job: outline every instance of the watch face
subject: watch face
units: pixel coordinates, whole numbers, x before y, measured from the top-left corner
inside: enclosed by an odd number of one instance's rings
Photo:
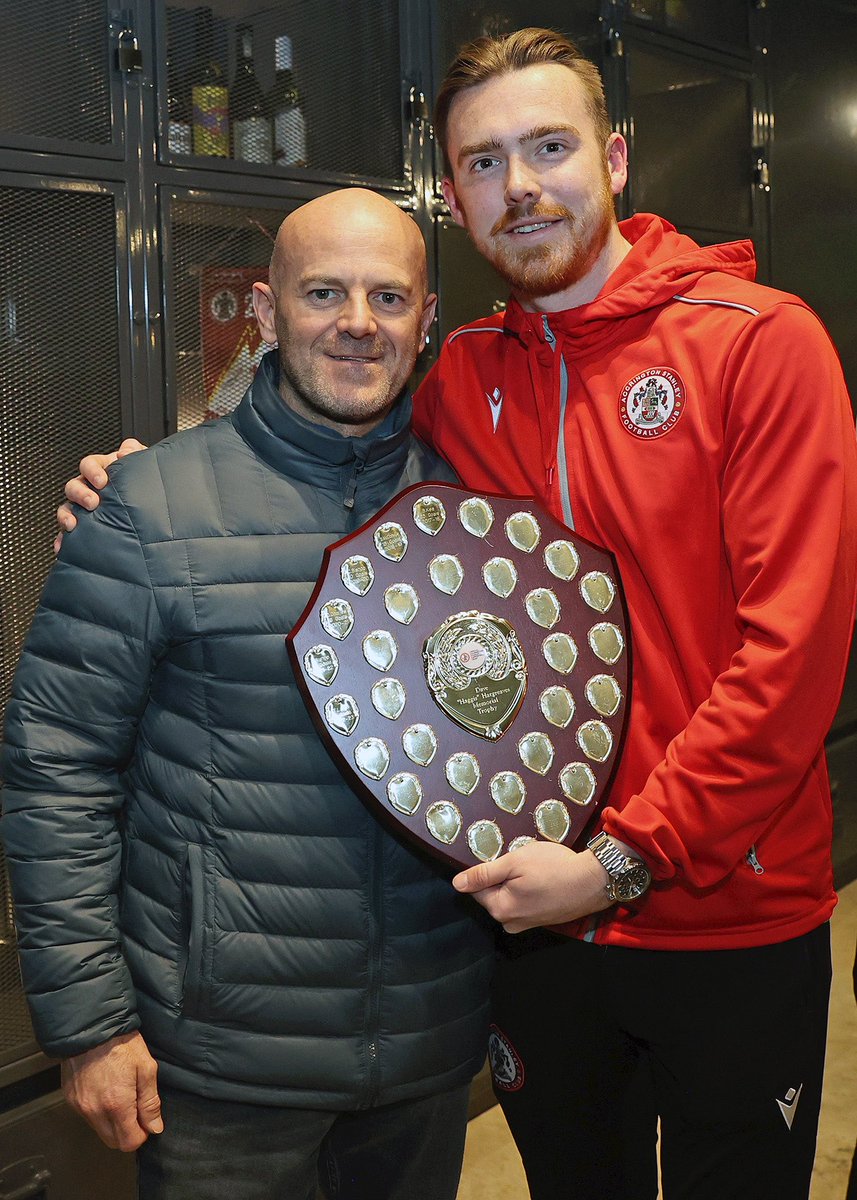
[[[637,899],[645,893],[651,881],[651,875],[647,867],[641,865],[631,868],[619,878],[614,880],[613,891],[617,902],[627,902]]]

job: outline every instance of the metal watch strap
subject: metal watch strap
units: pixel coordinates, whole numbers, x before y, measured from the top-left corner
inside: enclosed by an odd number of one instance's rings
[[[603,833],[592,839],[588,846],[612,878],[621,873],[633,862],[621,847],[619,847],[607,834]]]
[[[610,877],[606,887],[607,894],[612,901],[622,902],[635,899],[645,893],[651,881],[651,875],[647,866],[640,858],[628,854],[626,850],[615,842],[606,832],[602,831],[590,840],[587,846],[605,869]],[[627,881],[630,886],[628,893],[624,894],[623,884]]]

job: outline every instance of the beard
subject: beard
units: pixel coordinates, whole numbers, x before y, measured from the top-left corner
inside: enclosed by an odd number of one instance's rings
[[[397,361],[381,338],[354,339],[346,335],[331,335],[307,351],[303,345],[299,348],[289,336],[285,323],[278,325],[280,392],[286,402],[307,419],[335,425],[361,425],[380,422],[392,407],[407,383],[419,350],[419,339],[415,342],[413,354]],[[373,378],[364,382],[332,378],[330,355],[350,356],[378,360],[380,366],[370,369]]]
[[[612,194],[607,179],[578,215],[563,205],[533,204],[510,206],[484,239],[480,240],[468,229],[476,247],[502,277],[517,296],[538,298],[561,292],[578,283],[591,271],[606,244],[615,220]],[[564,221],[563,233],[551,244],[541,244],[530,247],[514,245],[514,235],[504,233],[514,223],[529,219],[533,221],[557,217]]]

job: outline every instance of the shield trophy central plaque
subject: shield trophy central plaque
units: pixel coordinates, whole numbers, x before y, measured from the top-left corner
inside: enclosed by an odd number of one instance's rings
[[[286,640],[296,676],[313,721],[349,784],[403,831],[446,862],[460,867],[492,859],[537,838],[574,845],[605,800],[621,751],[629,704],[630,656],[628,619],[614,556],[565,527],[531,501],[482,493],[433,482],[405,489],[358,532],[326,549],[321,574],[307,607]]]
[[[527,678],[525,660],[514,628],[502,618],[473,610],[450,617],[427,639],[423,651],[426,680],[436,702],[446,715],[465,729],[480,736],[492,739],[500,738],[514,719],[524,698]]]

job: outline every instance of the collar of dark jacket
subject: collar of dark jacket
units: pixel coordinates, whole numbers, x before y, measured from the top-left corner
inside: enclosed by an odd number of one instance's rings
[[[412,404],[410,395],[405,392],[382,423],[369,433],[359,437],[344,436],[333,430],[305,419],[285,404],[279,394],[279,367],[277,350],[264,354],[254,380],[232,418],[241,435],[267,463],[290,477],[333,489],[338,488],[346,475],[355,468],[376,478],[401,472],[408,453]]]

